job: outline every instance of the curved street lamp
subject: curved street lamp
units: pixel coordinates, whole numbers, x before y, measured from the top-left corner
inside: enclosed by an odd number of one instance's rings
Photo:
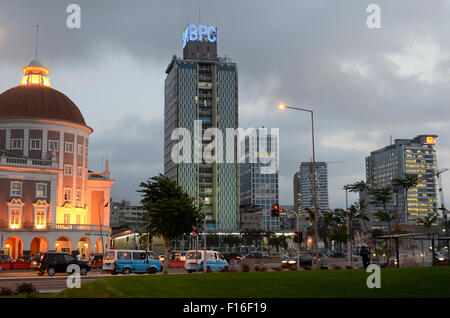
[[[206,272],[206,212],[205,203],[203,198],[199,196],[190,196],[191,199],[198,199],[202,202],[204,215],[204,226],[203,224],[204,230],[204,235],[203,240],[204,238],[204,254],[203,267],[203,271]],[[197,260],[197,256],[196,254],[196,258]]]
[[[100,204],[106,200],[103,198],[102,198],[99,203],[98,208],[99,219],[100,225],[100,229],[101,237],[102,249],[101,251],[104,255],[105,250],[103,249],[105,248],[103,238],[103,234],[102,227],[103,227],[102,223],[102,219],[103,215],[101,215],[100,210]],[[107,202],[104,206],[105,209],[108,206],[109,202]]]
[[[315,233],[314,238],[316,258],[315,260],[318,264],[318,219],[316,203],[316,179],[315,158],[315,154],[314,131],[314,114],[312,110],[300,108],[289,106],[283,103],[279,103],[278,106],[279,110],[289,109],[306,112],[309,112],[311,116],[311,121],[312,143],[312,179],[313,187],[312,185],[313,191],[312,203],[314,214],[314,231]]]

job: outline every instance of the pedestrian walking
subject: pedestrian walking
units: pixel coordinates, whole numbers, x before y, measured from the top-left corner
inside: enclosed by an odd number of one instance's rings
[[[362,246],[360,253],[361,258],[362,256],[363,266],[366,269],[370,263],[370,253],[368,249],[364,246]]]

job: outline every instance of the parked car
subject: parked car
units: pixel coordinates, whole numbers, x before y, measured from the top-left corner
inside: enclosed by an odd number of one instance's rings
[[[109,272],[113,275],[120,273],[127,275],[131,273],[147,273],[154,274],[162,270],[162,262],[159,260],[154,258],[154,254],[144,250],[106,250],[103,261],[102,271]]]
[[[234,260],[239,261],[241,258],[241,254],[239,253],[224,253],[223,255],[228,263],[230,263],[231,260]]]
[[[345,258],[346,255],[344,253],[340,252],[332,252],[329,256],[329,257],[334,258]]]
[[[16,261],[19,262],[31,262],[32,258],[32,256],[30,255],[23,255],[19,257],[19,259],[18,257]]]
[[[208,250],[206,252],[206,268],[208,272],[221,271],[228,271],[229,267],[228,268],[228,263],[224,257],[220,252]],[[203,250],[189,250],[186,255],[185,266],[185,270],[190,273],[197,271],[202,271],[204,268],[204,259],[205,259]]]
[[[443,264],[447,264],[448,262],[448,257],[447,253],[439,252],[435,252],[435,263],[439,265]]]
[[[250,252],[246,254],[242,257],[243,259],[256,258],[264,258],[265,256],[263,252],[260,252],[256,251],[254,252]]]
[[[36,265],[32,267],[39,275],[43,275],[46,271],[49,276],[53,276],[57,273],[67,273],[68,266],[76,263],[80,268],[80,275],[86,275],[91,268],[88,262],[82,261],[78,261],[71,255],[67,253],[55,252],[44,252],[46,253],[41,253],[40,257]]]
[[[12,262],[13,260],[10,256],[6,255],[2,255],[4,254],[0,255],[0,262]]]
[[[277,252],[273,252],[268,254],[268,258],[275,259],[280,259],[286,256],[286,254],[285,253]]]
[[[312,266],[312,261],[313,257],[312,257],[311,253],[300,253],[300,266]],[[282,260],[282,264],[288,264],[292,265],[297,264],[297,257],[296,255],[288,258],[283,258]],[[322,267],[327,267],[327,256],[323,253],[319,253],[319,265]]]

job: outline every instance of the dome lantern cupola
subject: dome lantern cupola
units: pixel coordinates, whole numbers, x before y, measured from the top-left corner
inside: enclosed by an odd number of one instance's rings
[[[41,86],[50,87],[50,81],[47,75],[51,70],[42,65],[42,63],[37,60],[33,60],[29,65],[22,68],[25,73],[20,84],[23,86],[26,85]]]

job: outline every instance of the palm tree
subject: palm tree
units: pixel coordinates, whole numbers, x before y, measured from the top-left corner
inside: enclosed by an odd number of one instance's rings
[[[418,176],[414,175],[406,175],[405,178],[394,178],[392,181],[393,188],[397,198],[397,207],[398,205],[398,194],[400,190],[404,190],[404,196],[403,209],[399,217],[398,218],[396,214],[396,228],[398,228],[401,220],[403,217],[407,212],[407,202],[408,192],[410,188],[416,187],[419,182]]]
[[[437,216],[432,216],[434,217],[427,217],[419,218],[417,221],[417,225],[422,226],[426,229],[426,233],[428,234],[430,230],[430,229],[435,222],[436,224]]]
[[[176,182],[160,174],[140,184],[140,190],[136,190],[142,193],[143,199],[140,201],[146,213],[144,215],[145,226],[152,236],[158,236],[162,237],[164,246],[164,259],[169,260],[169,256],[170,242],[186,233],[191,233],[194,226],[198,227],[203,218],[195,204],[188,194],[183,191],[182,187],[178,186]],[[169,262],[165,261],[163,270],[166,275],[169,266]]]

